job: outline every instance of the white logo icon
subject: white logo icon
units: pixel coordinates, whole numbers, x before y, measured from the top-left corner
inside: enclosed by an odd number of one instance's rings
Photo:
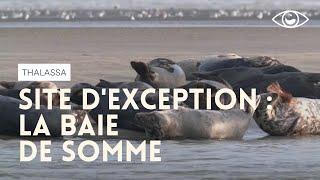
[[[282,27],[287,28],[296,28],[301,26],[306,23],[309,19],[307,16],[297,11],[291,10],[288,10],[281,12],[274,16],[272,19],[275,23]]]

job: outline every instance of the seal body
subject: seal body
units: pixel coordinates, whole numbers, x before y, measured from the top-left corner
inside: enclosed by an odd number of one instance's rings
[[[252,88],[256,88],[258,94],[266,93],[269,85],[276,82],[280,84],[280,85],[284,90],[289,92],[295,97],[302,97],[314,99],[320,99],[320,88],[314,84],[320,81],[320,73],[314,73],[292,72],[283,72],[285,73],[273,74],[268,74],[261,76],[254,77],[243,81],[238,82],[233,85],[234,89],[238,89],[243,88],[245,92],[249,93]]]
[[[242,67],[224,68],[212,71],[195,73],[195,76],[200,77],[198,78],[211,79],[217,77],[217,76],[225,80],[232,85],[233,85],[242,81],[243,81],[254,78],[256,79],[265,75],[271,75],[286,72],[300,72],[299,70],[291,66],[283,65],[276,65],[278,66],[264,67]]]
[[[199,71],[202,72],[212,71],[225,68],[242,67],[265,67],[277,65],[281,64],[279,61],[273,58],[266,56],[261,56],[245,58],[237,55],[234,55],[230,54],[232,55],[222,56],[220,59],[216,60],[209,60],[202,62],[200,66],[199,67]]]
[[[320,135],[320,99],[312,99],[306,98],[294,97],[289,93],[285,92],[280,86],[279,84],[274,83],[268,87],[270,93],[267,93],[260,95],[260,103],[253,116],[255,120],[259,127],[267,133],[271,135],[277,136],[306,135]],[[266,100],[268,96],[272,97],[271,103]],[[268,105],[272,105],[272,109],[267,108]]]
[[[208,139],[241,139],[244,135],[248,127],[249,123],[251,119],[251,116],[243,111],[239,110],[218,111],[210,110],[197,110],[181,107],[178,108],[180,109],[174,110],[157,111],[146,113],[138,113],[135,117],[135,123],[139,126],[144,128],[148,137],[152,139],[199,139],[203,138]]]
[[[23,110],[19,108],[19,104],[23,102],[17,99],[0,95],[0,109],[1,109],[0,113],[1,117],[0,122],[0,134],[4,135],[19,136],[20,134],[20,114],[25,114],[25,130],[32,131],[34,130],[38,122],[40,115],[42,114],[45,120],[51,135],[51,137],[57,137],[61,136],[61,114],[71,114],[75,116],[78,121],[82,120],[85,114],[85,112],[81,110],[61,110],[55,107],[51,110],[48,110],[45,106],[41,106],[41,107],[38,111],[33,107],[27,110]]]
[[[182,68],[174,62],[171,60],[163,58],[158,58],[151,61],[147,64],[143,62],[139,62],[133,61],[131,63],[132,68],[136,71],[138,75],[137,76],[135,80],[145,82],[156,88],[172,88],[181,86],[185,84],[186,84],[186,76]]]
[[[196,75],[201,78],[210,80],[216,78],[217,76],[225,80],[230,84],[239,96],[239,89],[242,88],[246,93],[250,93],[252,88],[256,89],[258,94],[267,93],[267,87],[274,82],[278,82],[286,91],[290,91],[295,97],[303,97],[316,99],[320,98],[320,88],[315,84],[320,82],[320,73],[289,72],[283,72],[274,74],[270,74],[264,73],[261,69],[253,68],[246,68],[241,67],[237,68],[232,68],[213,71],[212,72],[198,73]],[[270,69],[272,72],[272,68],[268,68],[268,72]]]

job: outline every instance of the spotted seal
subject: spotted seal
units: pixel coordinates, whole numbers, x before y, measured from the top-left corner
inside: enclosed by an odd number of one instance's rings
[[[267,133],[274,136],[288,136],[311,135],[320,135],[320,99],[313,99],[297,97],[294,97],[283,89],[281,87],[278,83],[272,83],[268,88],[269,93],[261,94],[260,97],[260,103],[253,116],[256,122],[261,129]],[[267,97],[272,97],[272,101],[267,101]],[[267,106],[272,105],[272,109]]]

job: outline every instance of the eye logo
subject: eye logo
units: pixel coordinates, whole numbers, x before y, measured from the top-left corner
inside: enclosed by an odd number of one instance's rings
[[[275,23],[282,27],[287,28],[296,28],[301,26],[306,23],[309,19],[307,16],[297,11],[291,10],[288,10],[281,12],[274,16],[272,19]]]

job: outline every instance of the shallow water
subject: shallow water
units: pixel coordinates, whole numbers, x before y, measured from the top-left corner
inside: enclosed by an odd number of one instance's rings
[[[243,27],[254,28],[258,27],[260,28],[275,27],[279,27],[270,19],[268,20],[219,20],[213,21],[206,20],[192,21],[194,20],[186,21],[76,21],[72,22],[54,21],[32,22],[0,22],[0,29],[7,28],[178,28],[176,27],[186,28],[193,27],[191,28],[202,27]],[[305,28],[320,28],[320,20],[316,19],[312,19],[302,27]]]
[[[319,137],[298,137],[294,138],[284,137],[269,137],[264,133],[255,127],[251,127],[245,136],[243,140],[235,141],[199,140],[162,141],[161,148],[161,154],[162,162],[149,162],[141,163],[138,156],[131,163],[125,162],[118,163],[114,158],[106,162],[102,162],[102,155],[96,161],[89,163],[81,161],[78,157],[72,162],[64,162],[60,159],[65,154],[62,149],[62,144],[65,140],[54,140],[51,147],[53,162],[47,163],[41,162],[37,159],[31,162],[19,162],[19,139],[12,139],[4,137],[0,140],[0,178],[21,178],[32,177],[32,179],[41,179],[45,178],[62,179],[68,177],[76,179],[104,179],[108,178],[117,179],[132,179],[130,178],[145,179],[153,178],[158,179],[173,179],[180,178],[187,179],[210,178],[276,178],[318,178],[320,175],[320,144]],[[109,144],[113,144],[119,140],[107,140]],[[83,139],[76,139],[74,144],[79,144]],[[101,145],[101,140],[96,141]],[[137,140],[134,144],[141,143]]]

